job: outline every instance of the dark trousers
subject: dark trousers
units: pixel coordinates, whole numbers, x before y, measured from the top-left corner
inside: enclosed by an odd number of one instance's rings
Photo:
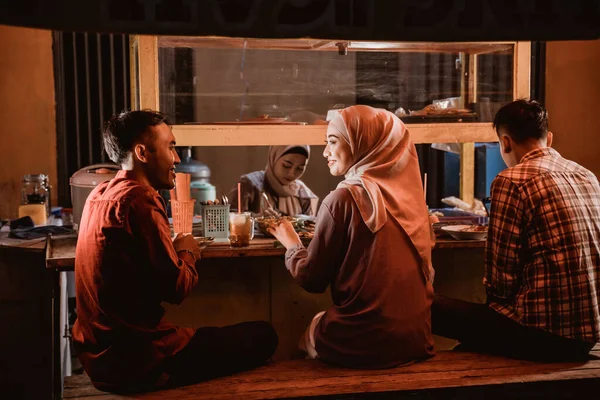
[[[546,361],[562,361],[586,359],[594,344],[566,338],[535,328],[527,327],[493,310],[486,304],[477,304],[436,295],[432,307],[432,332],[437,335],[457,340],[461,343],[459,349],[470,351],[501,355],[519,359]]]
[[[165,386],[170,387],[187,385],[246,370],[265,364],[273,355],[277,347],[278,337],[274,329],[269,323],[262,321],[256,321],[221,327],[206,327],[197,329],[195,334],[188,345],[181,351],[168,359],[162,364],[160,370],[170,376]]]

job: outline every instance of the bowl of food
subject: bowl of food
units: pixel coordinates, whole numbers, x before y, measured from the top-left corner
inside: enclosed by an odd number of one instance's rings
[[[457,240],[482,240],[487,237],[488,229],[488,225],[449,225],[441,227],[441,230],[448,234]]]

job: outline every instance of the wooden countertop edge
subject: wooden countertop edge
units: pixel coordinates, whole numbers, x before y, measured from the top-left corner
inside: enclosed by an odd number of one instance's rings
[[[245,248],[233,249],[228,246],[221,245],[209,246],[202,251],[202,259],[225,258],[262,257],[283,257],[285,254],[285,249],[281,247],[275,247],[267,243]],[[51,241],[61,241],[60,236],[49,241],[47,248],[46,266],[51,269],[55,269],[59,271],[66,271],[73,270],[74,263],[75,245],[76,238],[72,236],[63,238],[72,242],[63,246],[62,254],[55,257],[52,253]],[[485,248],[485,240],[461,241],[450,239],[438,240],[434,249],[459,249],[464,248],[468,249],[481,248]]]
[[[460,240],[448,239],[444,239],[437,242],[434,249],[439,248],[485,248],[486,240]]]

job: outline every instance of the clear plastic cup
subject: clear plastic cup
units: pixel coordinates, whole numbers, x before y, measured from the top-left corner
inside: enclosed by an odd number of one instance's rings
[[[254,236],[254,220],[249,212],[238,213],[236,212],[230,212],[229,217],[229,234],[230,246],[234,248],[247,247]]]

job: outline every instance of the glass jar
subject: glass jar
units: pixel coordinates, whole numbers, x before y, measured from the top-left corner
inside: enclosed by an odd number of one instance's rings
[[[21,192],[22,196],[21,203],[22,205],[31,204],[44,204],[47,218],[51,212],[50,194],[51,186],[49,185],[48,174],[27,174],[22,177],[21,184]]]

